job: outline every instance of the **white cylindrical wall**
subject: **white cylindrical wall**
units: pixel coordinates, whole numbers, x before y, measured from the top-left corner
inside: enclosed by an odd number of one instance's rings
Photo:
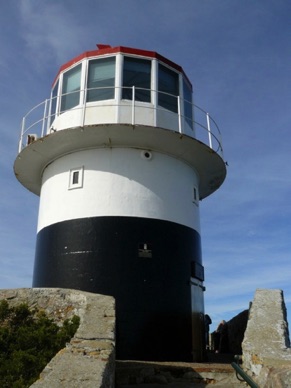
[[[198,176],[192,168],[178,159],[156,152],[150,152],[149,156],[144,154],[148,151],[136,149],[116,148],[107,148],[78,151],[64,156],[51,163],[44,171],[41,191],[38,227],[38,231],[49,225],[62,221],[87,217],[112,216],[141,217],[171,221],[191,228],[200,233],[198,198],[194,199],[194,191],[198,192]],[[72,171],[80,171],[81,185],[75,187],[70,184],[70,176]]]

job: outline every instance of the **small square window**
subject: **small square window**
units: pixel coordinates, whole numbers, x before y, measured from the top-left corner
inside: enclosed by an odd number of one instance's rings
[[[193,189],[193,197],[192,199],[195,204],[199,204],[199,195],[198,190],[196,186],[194,186]]]
[[[72,184],[74,185],[79,183],[79,171],[74,171],[73,174],[72,180]]]
[[[82,167],[78,168],[75,168],[70,170],[69,187],[69,189],[82,188],[83,186],[83,172],[84,168]]]

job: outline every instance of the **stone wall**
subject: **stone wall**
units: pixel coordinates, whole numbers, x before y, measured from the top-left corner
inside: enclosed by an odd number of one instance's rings
[[[286,309],[282,290],[275,290],[257,289],[250,311],[249,318],[242,345],[243,355],[243,368],[246,372],[261,388],[276,387],[291,387],[291,353]]]
[[[87,388],[96,387],[109,388],[114,387],[115,355],[115,303],[112,297],[73,290],[63,289],[31,289],[20,289],[0,290],[0,299],[6,299],[10,305],[16,305],[23,302],[32,307],[36,306],[46,312],[56,322],[60,322],[75,315],[80,316],[80,325],[75,335],[67,346],[54,357],[42,372],[39,379],[31,387],[36,388],[66,387],[75,388]]]
[[[234,355],[241,355],[242,353],[242,343],[247,325],[248,320],[249,310],[244,310],[236,316],[227,322],[228,330],[228,336],[229,352]]]
[[[67,346],[54,357],[42,372],[39,379],[31,387],[36,388],[66,387],[77,388],[88,388],[95,387],[114,388],[115,362],[115,303],[112,297],[73,290],[63,289],[20,289],[0,290],[0,299],[6,299],[12,306],[24,302],[33,307],[37,307],[44,310],[55,322],[59,323],[77,314],[80,318],[80,325],[74,337]],[[243,368],[248,375],[252,377],[261,388],[280,388],[291,387],[291,353],[286,309],[282,290],[266,290],[258,289],[256,293],[249,312],[249,317],[242,345],[243,357]],[[235,334],[233,327],[240,332],[235,335],[237,341],[230,341],[235,349],[239,345],[244,328],[248,310],[228,322],[231,331]]]
[[[225,342],[222,346],[220,350],[222,349],[222,352],[227,353],[234,355],[242,355],[242,343],[248,320],[249,310],[244,310],[230,320],[226,322],[227,326],[226,327],[227,336],[221,339]],[[215,348],[214,340],[215,332],[212,332],[210,336],[210,350],[213,352]]]

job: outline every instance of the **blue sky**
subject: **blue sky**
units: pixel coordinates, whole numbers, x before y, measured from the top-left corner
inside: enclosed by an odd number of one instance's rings
[[[51,84],[60,66],[82,52],[95,49],[96,43],[133,47],[156,51],[182,66],[194,86],[194,102],[209,112],[215,119],[222,131],[225,157],[229,165],[227,178],[220,190],[201,202],[201,214],[203,257],[206,275],[205,309],[213,321],[212,330],[222,318],[227,320],[248,307],[257,288],[278,288],[283,290],[290,320],[291,308],[291,198],[290,167],[291,119],[291,3],[287,0],[102,0],[12,0],[1,2],[0,23],[0,44],[1,92],[0,101],[1,127],[0,178],[1,182],[0,255],[0,288],[31,287],[38,206],[38,198],[20,185],[14,176],[13,165],[16,154],[22,116],[31,108],[49,96]]]

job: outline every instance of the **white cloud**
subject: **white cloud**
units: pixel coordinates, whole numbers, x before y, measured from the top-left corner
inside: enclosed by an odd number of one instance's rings
[[[47,2],[43,2],[32,0],[21,0],[20,5],[20,11],[22,23],[22,34],[27,50],[32,62],[35,62],[39,67],[43,66],[47,63],[51,64],[51,58],[60,65],[70,59],[68,55],[72,53],[73,47],[78,47],[84,39],[84,26],[80,25],[78,15],[72,13],[70,8],[68,2],[59,2],[53,1]]]

